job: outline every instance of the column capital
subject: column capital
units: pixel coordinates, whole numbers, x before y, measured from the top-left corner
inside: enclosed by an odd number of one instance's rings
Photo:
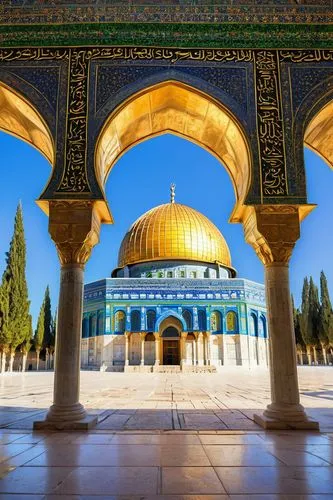
[[[188,334],[187,332],[181,332],[181,337],[182,339],[186,339]]]
[[[83,267],[89,258],[93,247],[99,242],[101,215],[98,208],[98,204],[92,200],[55,200],[49,202],[49,232],[56,246],[59,258],[62,265],[79,265]]]
[[[160,340],[160,334],[158,332],[154,332],[153,334],[155,338],[155,340]]]
[[[296,242],[300,236],[300,223],[313,209],[316,205],[256,205],[254,206],[247,206],[243,214],[243,222],[245,237],[246,241],[251,245],[264,265],[280,264],[281,265],[288,265],[294,247]]]

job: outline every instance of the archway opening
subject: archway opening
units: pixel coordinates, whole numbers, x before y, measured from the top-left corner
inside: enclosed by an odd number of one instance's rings
[[[251,157],[249,147],[243,130],[239,122],[231,112],[220,103],[212,97],[192,87],[176,81],[166,81],[143,90],[133,95],[113,112],[106,122],[96,143],[95,158],[95,171],[100,184],[103,189],[110,172],[115,163],[125,152],[136,144],[152,137],[166,133],[173,133],[194,142],[207,150],[220,160],[227,170],[231,178],[235,190],[236,204],[233,215],[236,222],[236,209],[243,204],[251,182]]]

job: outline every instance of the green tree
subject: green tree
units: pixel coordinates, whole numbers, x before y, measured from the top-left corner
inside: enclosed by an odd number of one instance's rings
[[[30,314],[30,321],[29,330],[28,334],[26,338],[23,342],[21,346],[22,358],[22,372],[26,371],[26,367],[27,357],[32,345],[33,337],[32,317]]]
[[[312,363],[312,347],[313,343],[312,333],[312,329],[309,324],[309,284],[308,279],[306,276],[304,279],[302,291],[302,299],[300,319],[300,324],[301,334],[303,339],[304,345],[305,343],[307,353],[308,363],[310,366]]]
[[[51,303],[50,296],[49,287],[48,285],[45,292],[44,301],[44,346],[46,349],[46,356],[45,369],[49,368],[48,367],[50,354],[54,344],[53,320],[51,308]]]
[[[12,371],[15,353],[16,349],[28,335],[30,327],[30,313],[29,315],[30,302],[28,299],[28,289],[26,279],[26,249],[23,220],[23,215],[21,203],[19,203],[16,213],[14,225],[14,231],[10,246],[9,251],[6,255],[6,268],[3,275],[2,284],[4,299],[7,304],[7,313],[5,333],[5,353],[9,351],[9,362],[8,371]]]
[[[44,345],[45,321],[45,297],[41,306],[39,314],[37,323],[37,327],[35,331],[34,342],[36,353],[37,359],[36,364],[36,368],[38,371],[39,367],[40,352]]]
[[[8,302],[8,286],[5,282],[0,285],[0,340],[1,362],[1,368],[0,366],[1,373],[4,373],[6,368],[6,360],[8,349],[8,311],[9,307]]]
[[[317,352],[317,348],[319,344],[318,329],[319,331],[319,317],[320,305],[318,289],[313,280],[310,276],[309,295],[309,300],[310,310],[309,312],[311,320],[312,326],[312,333],[314,340],[313,349],[314,357],[314,361],[317,366],[318,363]]]
[[[321,303],[319,313],[319,320],[318,337],[322,348],[324,363],[327,364],[327,347],[333,343],[333,312],[328,289],[327,279],[323,271],[321,271],[320,278],[320,298]]]
[[[36,329],[34,341],[35,341],[35,347],[37,355],[37,371],[39,367],[39,362],[40,352],[42,348],[46,348],[46,357],[45,368],[47,369],[49,354],[54,345],[53,318],[52,316],[51,305],[49,286],[47,286],[45,292],[43,302],[41,306]]]
[[[303,364],[303,352],[305,347],[304,342],[302,337],[300,324],[301,318],[300,320],[301,315],[299,310],[295,308],[294,300],[293,295],[291,296],[293,315],[294,328],[295,336],[295,340],[297,353],[299,357],[300,364]]]

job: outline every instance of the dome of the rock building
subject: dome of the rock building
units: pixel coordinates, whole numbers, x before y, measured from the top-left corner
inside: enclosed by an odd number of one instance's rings
[[[191,207],[178,203],[174,203],[172,198],[172,202],[158,206],[145,213],[135,221],[126,234],[121,245],[118,258],[118,269],[126,266],[145,262],[173,260],[192,261],[208,263],[217,263],[232,270],[231,259],[228,245],[218,228],[204,215]]]

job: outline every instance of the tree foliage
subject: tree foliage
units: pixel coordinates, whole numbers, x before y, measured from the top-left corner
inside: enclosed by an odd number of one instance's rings
[[[1,339],[2,345],[9,347],[13,351],[28,337],[30,330],[30,313],[29,315],[30,302],[28,299],[28,290],[26,278],[26,248],[24,232],[22,207],[20,203],[17,208],[14,225],[14,231],[9,250],[6,254],[6,267],[2,277],[0,306],[1,310]]]
[[[320,341],[322,345],[327,345],[333,343],[333,312],[328,289],[327,279],[323,271],[321,271],[320,280],[320,295],[321,303],[319,313],[319,319],[318,336]]]
[[[314,346],[318,344],[318,329],[319,311],[320,305],[319,301],[318,290],[311,276],[309,282],[306,276],[304,280],[302,294],[302,300],[300,320],[300,328],[302,337],[305,345],[308,346]]]
[[[294,299],[292,295],[291,297],[293,314],[293,318],[295,337],[295,341],[297,346],[301,349],[304,347],[304,343],[303,338],[301,332],[301,328],[300,324],[301,320],[301,314],[299,310],[295,308]]]
[[[54,346],[54,333],[53,320],[51,308],[51,302],[50,297],[49,286],[47,286],[44,296],[43,302],[41,306],[37,323],[37,327],[35,333],[35,345],[37,351],[45,347],[49,348]]]

